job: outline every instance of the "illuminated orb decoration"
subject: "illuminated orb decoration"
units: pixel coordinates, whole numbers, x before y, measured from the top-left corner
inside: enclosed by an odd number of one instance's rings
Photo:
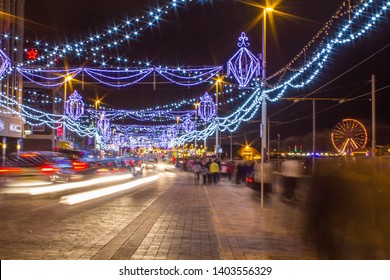
[[[354,151],[362,149],[366,146],[368,137],[366,129],[362,123],[354,119],[344,119],[337,124],[331,133],[331,140],[333,145],[337,151],[341,154],[349,154]]]
[[[247,43],[248,39],[243,31],[239,40],[238,47],[240,47],[239,51],[228,61],[227,70],[227,74],[228,76],[232,74],[238,82],[240,87],[246,87],[254,75],[259,76],[261,71],[260,61],[246,48],[251,44]]]
[[[11,61],[9,57],[1,50],[0,51],[0,78],[2,77],[9,68],[11,65]]]
[[[74,120],[78,120],[80,117],[84,115],[84,102],[82,101],[82,97],[80,96],[76,90],[68,97],[70,98],[66,101],[65,110],[66,114]]]
[[[195,125],[193,121],[192,121],[188,118],[186,118],[184,122],[183,121],[182,126],[185,132],[188,133],[194,130],[195,129]]]
[[[216,114],[216,106],[212,99],[210,95],[206,92],[200,99],[201,100],[198,107],[198,114],[202,120],[203,120],[206,122],[210,121]]]

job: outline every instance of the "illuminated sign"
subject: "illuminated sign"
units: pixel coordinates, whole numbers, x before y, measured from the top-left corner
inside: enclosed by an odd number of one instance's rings
[[[21,132],[22,130],[22,129],[21,125],[14,124],[10,123],[12,124],[9,124],[9,131],[14,132]]]

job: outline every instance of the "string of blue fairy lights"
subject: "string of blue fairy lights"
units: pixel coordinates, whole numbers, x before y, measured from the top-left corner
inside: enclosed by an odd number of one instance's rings
[[[323,68],[330,56],[338,45],[350,43],[359,38],[368,34],[371,29],[385,16],[390,8],[390,1],[382,1],[366,0],[359,5],[352,11],[353,15],[351,19],[344,23],[342,28],[335,37],[333,33],[329,33],[325,44],[321,45],[314,53],[311,59],[303,66],[295,71],[294,75],[287,78],[285,82],[271,85],[266,81],[256,87],[245,103],[229,116],[223,118],[219,117],[214,119],[203,131],[193,131],[180,136],[170,141],[170,146],[177,146],[196,139],[204,139],[214,133],[217,128],[221,131],[227,130],[233,132],[238,128],[240,123],[251,119],[259,108],[260,100],[261,95],[265,95],[269,101],[275,101],[282,97],[289,88],[301,88],[313,81]],[[22,108],[20,115],[26,118],[35,118],[40,124],[44,123],[48,124],[54,122],[65,121],[67,125],[71,125],[70,130],[75,131],[77,126],[68,121],[65,116],[50,114],[44,114],[38,118],[29,113],[29,109],[22,105],[14,103],[14,107],[21,106]],[[17,113],[16,109],[11,113]]]
[[[122,88],[134,85],[144,79],[152,73],[156,72],[171,82],[181,86],[195,86],[209,81],[219,73],[221,72],[223,66],[218,66],[206,67],[186,68],[167,68],[169,67],[159,68],[151,67],[134,69],[134,68],[113,69],[83,68],[57,69],[27,68],[19,67],[15,70],[32,83],[45,87],[57,87],[66,83],[69,79],[73,79],[84,73],[100,83],[111,87]]]
[[[56,66],[56,57],[62,58],[73,53],[77,58],[84,56],[85,60],[91,60],[95,63],[98,63],[98,57],[101,57],[101,66],[107,66],[105,61],[106,57],[105,52],[119,47],[129,43],[130,41],[137,40],[143,32],[157,26],[164,16],[168,15],[170,12],[175,11],[179,8],[185,8],[190,4],[194,4],[205,1],[181,0],[165,1],[165,4],[159,5],[140,15],[130,19],[119,20],[114,25],[106,27],[103,31],[87,36],[82,40],[78,40],[74,42],[70,42],[57,44],[51,44],[42,40],[26,40],[26,45],[32,42],[35,48],[42,48],[43,54],[39,56],[36,61],[32,60],[22,63],[18,67],[29,65],[33,65],[37,63],[46,63],[46,67]],[[4,34],[4,39],[9,40],[21,40],[22,36],[18,35],[13,37],[9,34]],[[132,60],[118,56],[115,60],[119,63],[127,63]]]
[[[338,32],[336,37],[328,36],[327,41],[324,45],[318,48],[311,59],[291,77],[287,79],[284,83],[277,85],[277,84],[270,88],[265,88],[265,84],[262,83],[248,100],[232,114],[223,118],[219,117],[214,119],[214,122],[201,132],[193,131],[192,133],[183,135],[171,141],[170,146],[182,145],[195,139],[202,139],[213,134],[216,129],[223,131],[227,130],[231,132],[235,131],[242,121],[250,120],[259,109],[260,100],[259,97],[263,95],[270,101],[274,102],[280,99],[289,88],[301,88],[312,82],[322,69],[337,45],[350,43],[364,35],[368,34],[368,30],[372,29],[386,14],[390,8],[390,1],[380,1],[368,0],[362,2],[353,12],[353,17],[343,24],[342,29]],[[369,12],[370,8],[372,10],[370,15],[364,14]],[[294,84],[299,78],[300,82]],[[272,93],[275,97],[270,97]],[[352,27],[355,27],[355,32]]]

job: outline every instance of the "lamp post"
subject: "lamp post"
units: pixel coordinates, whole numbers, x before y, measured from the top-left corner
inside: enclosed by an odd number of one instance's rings
[[[262,106],[261,129],[260,127],[261,135],[261,208],[263,208],[264,198],[264,160],[266,155],[267,133],[267,112],[266,99],[264,93],[262,95]],[[263,83],[265,83],[266,75],[266,18],[267,12],[273,12],[273,8],[268,7],[263,10],[262,40],[262,77]]]
[[[218,86],[222,81],[222,80],[219,76],[216,81],[216,102],[215,106],[216,106],[215,116],[216,122],[216,146],[215,144],[216,150],[216,158],[218,158],[219,139],[218,138],[219,134],[218,121],[218,94],[219,96],[218,89],[219,89]]]
[[[62,142],[64,143],[66,140],[66,120],[65,115],[66,117],[66,111],[67,87],[67,83],[72,80],[72,76],[66,76],[65,79],[64,87],[63,98],[63,116],[64,114],[63,129]]]
[[[231,131],[230,136],[230,159],[232,162],[233,158],[233,154],[232,141],[233,141],[232,138],[233,140],[232,133]]]
[[[195,158],[197,155],[197,134],[196,136],[197,132],[197,128],[196,125],[197,127],[198,112],[197,112],[199,104],[197,101],[195,104],[195,135],[194,144],[194,148]]]
[[[98,135],[97,130],[97,112],[100,102],[100,100],[96,100],[95,103],[95,119],[94,124],[95,128],[96,132],[95,130],[94,145],[94,149],[97,153],[97,133]]]

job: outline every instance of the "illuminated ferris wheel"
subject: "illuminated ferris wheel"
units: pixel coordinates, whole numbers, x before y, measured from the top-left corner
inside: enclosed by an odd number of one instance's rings
[[[339,153],[344,154],[349,154],[354,151],[362,149],[366,146],[367,142],[367,133],[366,129],[362,123],[354,119],[344,119],[339,122],[331,132],[331,139],[333,145]]]

